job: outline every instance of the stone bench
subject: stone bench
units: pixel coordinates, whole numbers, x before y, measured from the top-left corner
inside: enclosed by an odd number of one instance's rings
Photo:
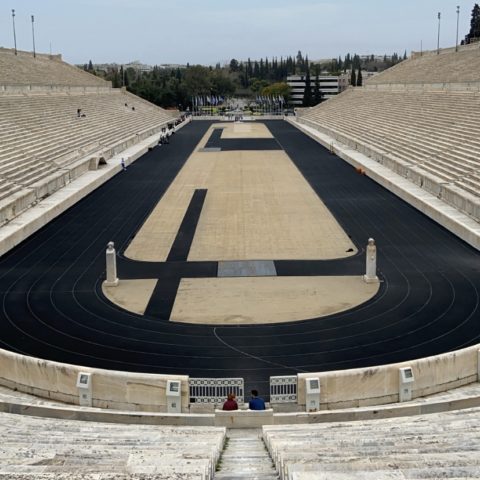
[[[250,410],[241,410],[231,411],[215,410],[215,415],[214,424],[219,427],[236,428],[259,428],[264,425],[273,425],[274,421],[273,413],[273,409],[269,409],[260,411]]]

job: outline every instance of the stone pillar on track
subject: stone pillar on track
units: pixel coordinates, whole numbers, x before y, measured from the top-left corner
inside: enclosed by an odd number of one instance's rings
[[[116,257],[116,252],[114,246],[114,242],[109,242],[107,246],[106,255],[106,279],[104,283],[105,286],[110,287],[117,286],[119,281],[117,276]]]
[[[379,282],[378,276],[376,274],[376,269],[377,251],[374,239],[369,237],[368,244],[366,250],[366,273],[363,278],[366,283],[375,283]]]

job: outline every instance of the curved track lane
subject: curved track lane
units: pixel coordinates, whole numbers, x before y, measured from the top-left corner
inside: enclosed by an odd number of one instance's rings
[[[324,275],[361,274],[364,267],[364,246],[369,236],[375,237],[379,249],[378,264],[383,281],[379,293],[367,303],[348,311],[323,318],[284,324],[234,327],[178,324],[163,319],[144,317],[127,312],[107,301],[101,293],[101,283],[104,277],[104,256],[106,243],[113,239],[119,252],[118,265],[121,278],[163,278],[166,284],[181,271],[195,271],[197,276],[211,276],[217,271],[215,262],[179,262],[159,263],[135,262],[123,257],[123,251],[168,187],[211,123],[195,122],[178,131],[170,144],[155,149],[24,242],[0,260],[1,327],[0,346],[10,350],[57,361],[110,369],[156,373],[182,373],[194,376],[243,376],[248,388],[255,386],[267,393],[268,376],[308,371],[319,371],[376,365],[433,355],[477,343],[480,336],[479,292],[480,288],[479,254],[445,230],[337,158],[286,122],[266,122],[274,136],[359,248],[359,255],[340,260],[318,261],[276,261],[278,275]]]

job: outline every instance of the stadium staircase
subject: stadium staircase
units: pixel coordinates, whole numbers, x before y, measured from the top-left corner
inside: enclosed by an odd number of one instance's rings
[[[260,429],[230,429],[227,433],[226,447],[222,453],[214,480],[278,480],[278,475],[273,465],[272,460],[268,452],[262,439],[262,433]]]

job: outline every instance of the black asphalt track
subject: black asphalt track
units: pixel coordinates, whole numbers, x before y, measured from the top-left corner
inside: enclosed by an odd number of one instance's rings
[[[322,261],[275,261],[277,275],[340,275],[361,274],[364,270],[364,247],[369,237],[374,237],[378,247],[378,264],[382,281],[379,293],[370,301],[349,311],[323,318],[285,324],[229,327],[172,323],[166,320],[181,276],[216,277],[217,262],[187,262],[182,259],[160,263],[131,261],[123,256],[124,250],[163,194],[209,126],[210,122],[193,122],[177,132],[170,144],[156,148],[0,259],[0,347],[14,351],[56,361],[110,369],[156,373],[179,373],[197,377],[244,377],[247,389],[255,387],[268,397],[268,376],[369,366],[417,358],[449,351],[477,343],[480,337],[479,293],[480,283],[480,254],[420,213],[352,168],[286,122],[266,121],[280,147],[284,149],[357,246],[360,253],[347,259]],[[145,316],[133,315],[110,303],[100,292],[105,273],[105,247],[111,239],[117,245],[119,278],[158,278],[159,282]]]
[[[205,149],[218,149],[222,151],[254,150],[278,150],[282,148],[274,138],[221,138],[224,128],[214,128],[205,145]]]

